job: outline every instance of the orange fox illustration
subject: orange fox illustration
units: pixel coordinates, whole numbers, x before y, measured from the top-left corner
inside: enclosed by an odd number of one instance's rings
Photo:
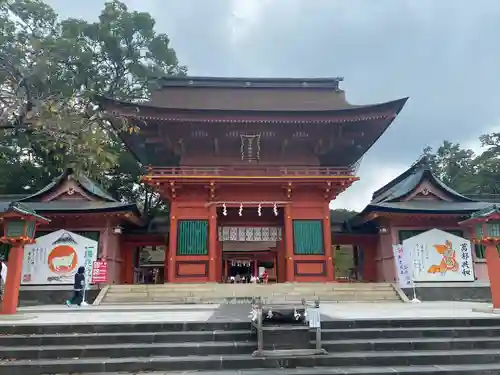
[[[453,249],[452,242],[447,240],[444,245],[434,245],[436,251],[442,255],[442,259],[439,265],[433,265],[428,269],[428,273],[439,273],[444,274],[448,271],[456,272],[459,268],[458,262],[456,260],[456,251]]]

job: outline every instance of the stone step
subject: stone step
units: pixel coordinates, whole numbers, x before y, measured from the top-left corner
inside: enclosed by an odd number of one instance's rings
[[[250,330],[251,326],[250,322],[240,322],[236,321],[226,322],[156,322],[124,323],[102,323],[98,324],[94,323],[60,324],[56,323],[52,324],[34,325],[29,324],[5,325],[0,325],[0,338],[7,339],[12,335],[56,335],[71,334],[75,335],[82,334],[90,334],[99,335],[105,333],[113,334],[120,333],[125,333],[148,332],[152,333],[161,332],[188,332],[205,331],[209,332],[222,331],[245,330]]]
[[[131,294],[158,294],[181,295],[193,295],[210,293],[211,294],[222,295],[231,294],[254,295],[276,295],[283,294],[283,292],[271,289],[259,288],[227,288],[214,291],[192,290],[172,290],[164,288],[166,289],[156,289],[146,290],[141,292],[137,291],[132,291],[126,292],[119,290],[109,290],[107,294],[118,294],[122,295]],[[358,288],[360,289],[312,290],[306,290],[302,291],[298,290],[290,290],[285,292],[288,294],[306,295],[325,294],[352,294],[363,293],[367,294],[372,293],[372,294],[395,293],[394,289],[377,289],[371,290]]]
[[[190,356],[225,355],[243,355],[251,353],[255,350],[257,346],[256,342],[212,342],[199,343],[195,342],[171,343],[154,343],[142,344],[138,343],[122,344],[122,343],[103,345],[87,345],[83,347],[80,345],[63,345],[25,346],[0,347],[0,358],[14,358],[18,360],[55,359],[68,359],[77,358],[81,359],[90,358],[123,358],[136,357],[159,356],[179,357]]]
[[[371,341],[375,339],[399,339],[412,340],[416,338],[425,338],[429,339],[438,338],[466,338],[489,337],[500,337],[500,325],[488,327],[458,327],[454,326],[446,327],[414,327],[380,328],[334,329],[322,328],[322,340],[345,340],[347,339]],[[324,322],[322,326],[330,326]]]
[[[255,341],[255,335],[249,330],[229,330],[225,331],[210,331],[128,332],[86,333],[41,334],[27,335],[0,335],[0,347],[32,346],[75,345],[84,346],[88,345],[141,344],[184,343],[188,342],[198,344],[209,342],[251,342]],[[425,327],[389,328],[382,329],[378,328],[362,329],[322,329],[322,339],[331,343],[346,341],[353,343],[360,341],[367,343],[375,343],[379,340],[394,340],[391,342],[414,342],[437,339],[437,341],[444,341],[454,339],[465,341],[483,340],[488,341],[492,338],[496,340],[500,335],[500,326],[490,327],[445,327],[441,328]],[[314,340],[314,333],[311,333],[311,340]]]
[[[294,289],[283,291],[271,289],[257,288],[230,288],[215,290],[196,290],[198,289],[185,290],[169,289],[165,288],[165,289],[129,290],[131,291],[109,289],[107,294],[161,294],[184,295],[211,294],[216,294],[220,295],[225,294],[260,295],[294,294],[303,295],[342,293],[348,293],[352,294],[359,293],[395,293],[394,289],[390,288],[384,289],[380,288],[376,289],[365,289],[361,288],[353,289],[337,289],[329,290],[325,289],[307,290],[296,290]]]
[[[485,368],[484,374],[499,374],[493,366],[500,364],[500,319],[490,317],[471,319],[401,319],[349,320],[323,321],[323,347],[330,353],[326,356],[306,357],[294,357],[281,353],[279,357],[256,358],[250,354],[256,347],[255,336],[248,322],[225,322],[82,324],[68,325],[64,324],[0,326],[0,366],[0,375],[8,374],[25,375],[89,373],[145,373],[149,371],[186,371],[190,372],[237,369],[258,375],[255,369],[268,375],[280,368],[281,374],[288,374],[288,369],[296,367],[314,369],[309,374],[361,373],[362,369],[355,366],[364,366],[365,374],[425,373],[468,374],[480,375]],[[456,372],[455,368],[471,370],[468,372]],[[279,330],[284,328],[276,328],[276,335],[282,336]],[[311,331],[311,347],[315,334]]]
[[[332,353],[322,356],[305,357],[289,356],[259,358],[251,355],[242,355],[184,356],[180,357],[154,356],[123,358],[106,358],[102,357],[88,358],[21,360],[0,360],[0,375],[29,375],[79,373],[133,372],[156,371],[194,371],[248,369],[268,368],[328,367],[346,368],[359,366],[374,367],[394,367],[431,365],[435,366],[446,365],[497,365],[500,361],[500,351],[496,349],[490,350],[479,350],[405,351]]]
[[[436,375],[440,374],[459,375],[493,375],[500,374],[500,364],[488,364],[486,365],[450,365],[428,366],[394,367],[351,367],[347,368],[329,367],[318,367],[295,369],[263,369],[245,370],[244,375],[259,375],[263,374],[270,375],[330,375],[339,374],[362,375],[395,375],[399,374],[412,375]],[[243,375],[239,370],[223,370],[221,371],[197,371],[195,375]],[[165,372],[141,372],[141,375],[165,375]],[[186,372],[169,372],[169,375],[187,375]],[[116,373],[99,373],[99,375],[121,375]],[[98,375],[97,374],[82,374],[80,375]]]
[[[357,340],[327,340],[322,338],[322,347],[331,353],[352,352],[385,351],[440,351],[445,350],[449,351],[456,350],[489,349],[500,349],[500,338],[496,337],[489,337],[439,338],[410,338],[406,337],[401,339],[389,338],[371,338],[369,341],[361,339]]]
[[[108,288],[112,291],[125,291],[129,292],[134,291],[161,290],[192,291],[212,291],[232,289],[236,289],[241,290],[245,289],[258,290],[289,291],[305,291],[328,290],[355,290],[359,289],[368,290],[394,290],[390,284],[347,284],[339,283],[321,284],[316,284],[304,286],[299,284],[268,284],[264,285],[256,284],[196,284],[167,284],[145,285],[113,285]]]
[[[255,340],[255,334],[249,329],[247,330],[207,331],[192,331],[144,332],[110,332],[95,334],[97,333],[84,333],[76,334],[72,333],[58,334],[11,335],[6,335],[0,336],[0,347],[30,346],[77,345],[83,346],[90,345],[137,344],[184,343],[189,342],[195,344],[207,342],[251,342]]]
[[[114,303],[150,303],[154,302],[173,303],[222,303],[232,298],[265,298],[271,301],[289,300],[304,299],[312,301],[318,298],[323,301],[342,302],[350,302],[365,301],[376,302],[390,300],[400,300],[399,296],[391,285],[386,283],[351,283],[286,283],[280,284],[257,285],[253,284],[171,284],[149,285],[112,285],[108,290],[101,303],[105,304]]]
[[[182,357],[188,356],[235,355],[243,355],[251,353],[256,349],[257,345],[255,341],[240,342],[208,341],[204,342],[147,343],[122,343],[110,344],[74,345],[15,346],[5,347],[0,347],[0,358],[14,358],[18,360],[90,358],[119,358],[157,356]],[[492,337],[478,337],[474,338],[436,338],[390,339],[354,340],[338,340],[324,341],[322,347],[330,353],[345,353],[349,356],[355,352],[392,351],[443,351],[483,349],[487,350],[500,348],[500,338]],[[309,347],[314,348],[313,341]]]
[[[140,292],[134,291],[130,292],[116,291],[108,291],[107,295],[119,295],[123,296],[130,295],[136,296],[159,295],[182,296],[212,295],[221,296],[241,295],[244,296],[253,296],[251,295],[260,296],[267,295],[267,296],[288,294],[286,295],[345,295],[370,294],[374,295],[385,294],[395,294],[395,290],[341,290],[329,291],[323,290],[303,292],[299,291],[290,291],[286,293],[283,293],[271,290],[236,290],[226,289],[228,290],[212,291],[214,292],[186,291],[160,290],[152,290],[144,292]]]
[[[207,303],[211,304],[230,303],[234,300],[237,302],[239,298],[241,303],[250,304],[253,297],[240,297],[236,296],[230,297],[177,297],[161,296],[145,298],[136,298],[121,296],[119,297],[111,296],[100,304],[102,305],[117,304],[158,303],[181,304],[196,304]],[[401,303],[401,301],[398,296],[382,296],[378,297],[360,296],[307,296],[303,298],[311,305],[318,297],[323,302],[360,302],[358,303],[383,302],[388,301]],[[294,296],[267,297],[261,296],[267,304],[273,303],[275,304],[284,303],[301,303],[302,298]]]
[[[13,335],[20,335],[29,337],[31,335],[65,335],[92,334],[97,335],[105,333],[111,334],[124,333],[150,333],[167,332],[174,333],[203,331],[212,334],[217,331],[230,332],[235,331],[248,331],[251,327],[250,322],[226,321],[210,321],[208,322],[173,322],[111,323],[93,323],[63,324],[57,323],[40,325],[30,324],[0,325],[0,340],[6,340]],[[414,337],[420,335],[424,337],[443,334],[440,332],[451,331],[464,332],[463,337],[482,330],[486,333],[480,336],[489,336],[486,332],[497,332],[500,328],[500,319],[495,317],[486,317],[482,318],[439,318],[435,319],[415,318],[390,319],[328,320],[321,321],[324,332],[332,332],[338,335],[351,331],[354,339],[359,331],[362,336],[377,333],[381,335],[387,332],[398,332],[390,334],[396,337],[407,337],[401,336],[405,332],[411,333],[409,337]]]

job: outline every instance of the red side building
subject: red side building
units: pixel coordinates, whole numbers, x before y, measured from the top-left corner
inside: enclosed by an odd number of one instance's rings
[[[99,258],[106,261],[108,265],[108,284],[120,283],[123,278],[121,274],[124,261],[120,249],[125,237],[121,235],[121,229],[125,227],[136,227],[140,228],[143,223],[140,212],[135,204],[121,202],[114,198],[100,185],[83,174],[76,173],[70,167],[41,190],[29,195],[1,196],[0,202],[18,202],[41,215],[50,219],[50,224],[41,225],[35,236],[39,237],[60,229],[65,229],[99,242]],[[8,252],[8,246],[0,246],[0,256],[4,261]],[[143,240],[146,245],[151,236]]]
[[[364,154],[384,132],[405,105],[406,98],[375,105],[351,105],[346,101],[344,92],[339,87],[340,78],[322,79],[248,79],[183,77],[163,79],[149,102],[139,104],[121,102],[105,98],[101,99],[102,106],[112,115],[113,123],[128,148],[148,170],[142,180],[155,187],[170,206],[170,231],[165,259],[165,273],[167,282],[223,282],[233,271],[235,259],[244,260],[254,274],[264,267],[269,270],[270,278],[279,282],[334,281],[334,271],[329,203],[356,181],[356,166]]]

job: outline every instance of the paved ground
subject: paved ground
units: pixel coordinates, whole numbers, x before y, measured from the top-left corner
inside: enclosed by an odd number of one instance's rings
[[[44,306],[20,308],[19,313],[13,316],[0,316],[0,325],[25,324],[60,324],[83,323],[183,322],[224,321],[249,321],[250,305],[240,304],[208,305],[110,305],[90,306],[79,308],[69,308],[65,306]],[[485,303],[461,302],[424,302],[419,304],[399,303],[325,303],[320,306],[323,319],[365,319],[418,318],[477,317],[485,317],[500,316],[496,314],[472,311],[476,309],[486,309],[489,305]]]

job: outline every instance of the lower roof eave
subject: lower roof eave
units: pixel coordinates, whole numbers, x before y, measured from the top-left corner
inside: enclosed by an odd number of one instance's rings
[[[51,208],[40,209],[36,211],[45,215],[45,216],[58,215],[56,216],[67,215],[73,215],[96,214],[125,214],[130,213],[140,221],[141,219],[141,214],[135,205],[118,207],[111,208],[107,207],[99,208],[85,208],[79,209],[73,208],[63,209],[59,208],[49,209]]]
[[[407,209],[385,208],[378,208],[374,209],[365,209],[362,213],[363,217],[372,214],[407,214],[430,215],[437,215],[460,216],[469,215],[477,210],[472,209],[462,210],[440,210],[418,209]]]

